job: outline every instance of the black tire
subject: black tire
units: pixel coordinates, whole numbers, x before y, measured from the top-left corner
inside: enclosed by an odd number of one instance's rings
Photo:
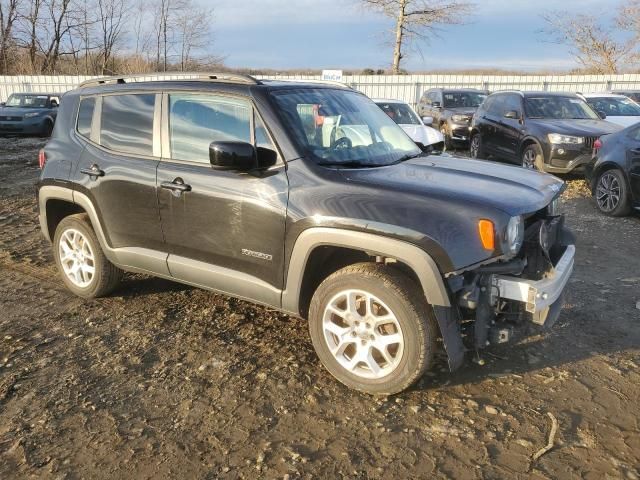
[[[624,175],[620,170],[613,168],[602,172],[598,174],[593,192],[595,202],[599,210],[606,215],[616,217],[627,216],[631,211],[630,192]]]
[[[45,137],[50,137],[52,133],[54,126],[53,122],[49,120],[46,120],[43,125],[42,132],[42,136]]]
[[[453,148],[452,140],[447,131],[447,126],[443,122],[440,127],[440,131],[442,134],[444,139],[444,143],[445,151],[450,150]]]
[[[532,144],[528,145],[523,150],[521,159],[522,161],[522,166],[525,168],[541,171],[544,171],[544,157],[543,152],[541,148],[536,142]]]
[[[311,338],[316,351],[322,363],[333,376],[348,387],[367,393],[377,395],[388,395],[400,392],[416,382],[431,365],[436,347],[437,329],[433,314],[420,287],[406,275],[398,270],[387,266],[371,263],[362,263],[348,266],[334,273],[324,280],[315,292],[311,302],[309,316],[309,326]],[[386,304],[397,320],[404,341],[402,353],[394,369],[381,378],[366,378],[351,371],[341,365],[331,352],[323,330],[323,316],[328,303],[342,292],[351,289],[363,291],[373,295]]]
[[[472,135],[470,142],[470,157],[477,159],[482,159],[485,157],[482,139],[480,133],[476,133]]]
[[[105,296],[112,292],[119,284],[123,274],[122,270],[113,265],[105,256],[98,240],[86,214],[76,214],[65,217],[57,226],[53,242],[53,250],[55,261],[66,287],[76,295],[85,298],[95,298]],[[75,230],[80,232],[88,244],[93,255],[93,263],[94,271],[93,276],[87,286],[81,287],[75,284],[64,271],[60,256],[60,243],[64,233],[69,230]]]

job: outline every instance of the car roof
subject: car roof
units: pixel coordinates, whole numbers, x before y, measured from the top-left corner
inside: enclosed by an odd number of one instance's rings
[[[581,94],[583,97],[588,98],[629,98],[625,96],[626,95],[611,93],[604,92],[602,93],[585,93]]]
[[[483,89],[471,88],[450,88],[440,87],[436,87],[434,88],[430,88],[429,91],[439,91],[456,93],[457,92],[464,92],[483,93],[487,93],[487,90]]]
[[[390,103],[403,104],[407,104],[407,102],[401,100],[395,99],[388,99],[374,98],[376,99],[371,99],[376,103]]]
[[[55,96],[57,97],[63,95],[60,93],[54,93],[34,92],[13,92],[12,95],[25,95],[46,96]]]

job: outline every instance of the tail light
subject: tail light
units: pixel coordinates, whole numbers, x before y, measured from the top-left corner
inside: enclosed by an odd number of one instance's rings
[[[46,161],[46,155],[44,149],[41,149],[39,152],[38,157],[38,161],[40,169],[43,169],[45,165]]]

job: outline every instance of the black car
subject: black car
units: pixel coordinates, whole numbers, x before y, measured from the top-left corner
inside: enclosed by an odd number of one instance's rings
[[[585,164],[591,161],[594,142],[601,136],[615,132],[623,128],[604,120],[578,95],[566,93],[504,91],[494,93],[487,97],[474,116],[471,129],[471,137],[470,153],[473,158],[484,158],[489,156],[525,167],[557,174],[582,171]]]
[[[418,111],[425,124],[440,130],[444,136],[446,148],[468,145],[471,120],[476,110],[488,95],[488,91],[472,89],[455,89],[433,88],[423,93],[418,106]]]
[[[640,125],[636,124],[614,134],[603,136],[596,144],[593,162],[587,165],[585,173],[591,187],[597,206],[601,212],[613,216],[623,216],[629,214],[633,208],[640,209]]]
[[[630,98],[637,103],[640,103],[640,90],[629,89],[623,90],[614,90],[610,93],[621,95],[623,95],[629,98]]]
[[[388,394],[400,391],[415,382],[431,364],[440,336],[452,370],[462,366],[466,349],[478,352],[489,344],[506,342],[517,328],[531,322],[547,328],[555,322],[562,307],[562,293],[572,272],[575,250],[573,239],[557,210],[557,200],[565,185],[553,176],[503,165],[426,154],[372,100],[348,87],[326,84],[260,80],[237,74],[204,74],[198,78],[138,82],[136,77],[101,78],[84,84],[64,96],[53,136],[39,156],[43,168],[38,188],[40,226],[46,238],[52,242],[55,262],[67,288],[86,299],[106,295],[117,287],[123,270],[145,273],[243,298],[307,319],[313,345],[327,370],[346,385],[369,393]]]
[[[38,135],[46,137],[50,136],[54,126],[57,114],[57,108],[60,102],[60,94],[36,93],[15,93],[10,95],[6,102],[0,103],[0,134]]]

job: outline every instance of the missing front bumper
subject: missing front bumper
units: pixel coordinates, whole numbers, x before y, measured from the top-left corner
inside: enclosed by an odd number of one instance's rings
[[[544,325],[555,322],[562,306],[562,294],[573,270],[574,265],[575,245],[568,245],[559,261],[543,280],[527,280],[512,276],[494,275],[490,281],[494,289],[494,293],[498,298],[522,302],[526,311],[532,315],[532,321],[537,324]]]

